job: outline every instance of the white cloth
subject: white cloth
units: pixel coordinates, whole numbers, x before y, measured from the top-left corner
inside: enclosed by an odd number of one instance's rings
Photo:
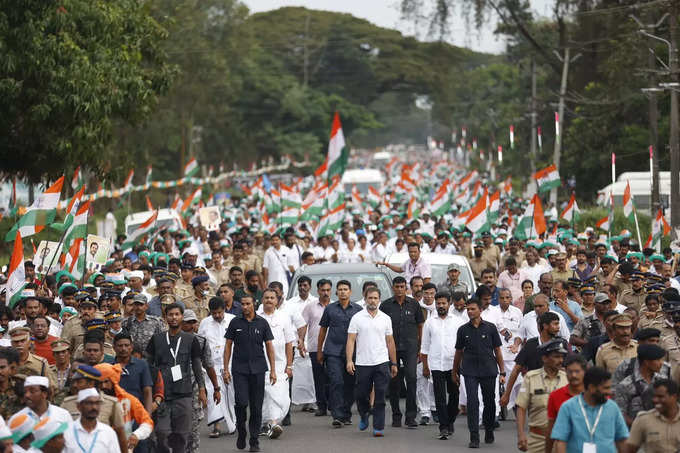
[[[301,263],[301,256],[304,252],[303,247],[298,244],[293,244],[293,246],[288,248],[289,252],[287,256],[287,265],[292,266],[295,271],[300,267]]]
[[[299,349],[295,348],[293,367],[293,380],[291,398],[293,404],[311,404],[316,401],[316,397],[314,389],[314,384],[312,366],[309,356],[301,357]],[[297,329],[307,324],[302,315],[302,311],[307,304],[318,304],[318,298],[310,294],[304,301],[299,295],[285,301],[279,309],[290,316],[293,326]]]
[[[443,371],[451,370],[453,367],[453,361],[455,353],[455,346],[458,328],[464,323],[458,318],[450,315],[443,319],[437,315],[426,320],[422,329],[421,354],[426,354],[430,370]]]
[[[423,363],[421,362],[417,364],[416,371],[417,376],[416,387],[416,401],[420,417],[432,417],[432,411],[436,411],[432,375],[427,378],[423,377]]]
[[[287,271],[287,258],[290,252],[290,251],[286,246],[282,245],[278,251],[273,246],[269,247],[265,253],[263,259],[262,267],[268,269],[268,279],[266,283],[268,285],[274,281],[280,282],[283,286],[283,294],[287,294],[289,285],[288,286]]]
[[[379,243],[373,247],[372,252],[372,261],[377,262],[384,262],[388,255],[388,251],[387,246]]]
[[[60,407],[50,404],[49,405],[47,410],[41,417],[31,409],[25,406],[19,413],[25,413],[35,421],[37,422],[42,420],[48,417],[61,423],[66,423],[70,424],[73,423],[73,419],[70,413],[66,410]]]
[[[537,316],[535,311],[532,311],[524,315],[520,328],[520,336],[525,340],[539,336],[539,333],[537,321]],[[562,315],[554,311],[550,310],[550,312],[554,313],[559,317],[560,327],[559,336],[566,339],[570,337],[570,332]]]
[[[47,318],[50,324],[48,332],[48,335],[54,336],[60,338],[63,327],[59,322],[48,316]],[[21,320],[9,321],[7,331],[8,332],[17,327],[22,327],[26,326],[27,320]]]
[[[289,316],[279,310],[275,310],[272,314],[262,313],[261,316],[268,321],[274,338],[272,342],[275,354],[275,364],[277,379],[276,383],[272,386],[269,380],[269,371],[265,376],[265,391],[263,405],[263,421],[278,421],[282,419],[288,411],[290,407],[290,402],[288,378],[285,372],[287,362],[286,351],[286,344],[291,343],[295,344],[297,336],[294,328],[291,323]]]
[[[428,305],[424,303],[423,299],[422,299],[418,301],[418,302],[421,308],[425,311],[426,319],[437,315],[436,307],[436,303],[433,301],[431,305]]]
[[[449,315],[459,319],[462,323],[465,323],[469,321],[469,316],[467,315],[467,311],[464,307],[462,311],[460,311],[456,310],[453,304],[452,304],[449,309]]]
[[[533,266],[529,266],[526,262],[520,269],[524,274],[525,277],[533,282],[533,295],[539,292],[538,282],[541,274],[545,273],[550,271],[550,267],[537,263]]]
[[[522,338],[520,335],[520,327],[523,319],[523,315],[521,310],[514,306],[510,305],[507,310],[503,311],[499,306],[499,317],[496,325],[500,335],[502,343],[501,349],[503,354],[504,361],[514,361],[517,354],[510,351],[510,347],[514,344],[516,338]],[[507,329],[508,335],[504,335],[502,332]]]
[[[92,432],[87,432],[82,426],[80,417],[64,432],[65,446],[64,453],[82,453],[83,451],[101,453],[121,453],[118,441],[117,435],[111,427],[98,421]]]
[[[356,353],[356,365],[361,366],[373,366],[390,361],[385,337],[392,334],[392,323],[390,317],[379,309],[373,317],[368,310],[361,310],[351,318],[348,329],[348,334],[352,333],[356,335],[355,349]]]
[[[338,254],[338,262],[341,263],[352,264],[365,262],[360,255],[360,252],[356,246],[351,250],[347,249],[347,248],[342,251]]]

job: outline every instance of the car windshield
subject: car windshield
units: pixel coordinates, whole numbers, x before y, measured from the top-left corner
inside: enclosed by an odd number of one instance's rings
[[[361,289],[364,283],[368,281],[372,281],[376,283],[381,292],[381,298],[384,300],[392,296],[392,292],[390,282],[384,273],[376,272],[372,273],[358,273],[336,274],[313,274],[307,275],[312,281],[312,288],[311,292],[314,296],[318,296],[316,284],[321,278],[329,279],[332,283],[331,300],[336,300],[335,293],[336,285],[339,280],[346,280],[350,282],[352,291],[350,300],[354,302],[362,299]],[[289,299],[298,295],[297,280],[300,276],[296,276],[295,280],[290,288],[289,295]]]

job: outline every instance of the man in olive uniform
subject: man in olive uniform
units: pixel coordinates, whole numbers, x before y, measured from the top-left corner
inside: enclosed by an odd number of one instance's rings
[[[644,288],[643,274],[638,271],[634,271],[630,277],[631,283],[631,289],[624,289],[619,296],[619,303],[627,307],[632,307],[639,311],[642,310],[645,305],[645,299],[647,294]]]
[[[66,397],[62,403],[61,407],[69,412],[75,421],[80,415],[77,402],[77,393],[81,390],[88,388],[93,388],[97,389],[97,385],[101,380],[101,372],[92,366],[84,365],[79,365],[72,377],[71,385],[76,394]],[[125,433],[123,409],[120,402],[115,397],[109,396],[100,391],[101,401],[100,413],[97,418],[99,422],[109,425],[116,432],[119,442],[122,451],[127,451],[127,438]]]
[[[57,340],[51,343],[52,352],[55,359],[55,365],[50,365],[50,369],[56,377],[57,383],[57,390],[52,399],[56,405],[61,405],[65,397],[69,395],[69,379],[71,371],[70,354],[69,350],[70,344],[64,340]]]
[[[612,325],[613,335],[611,340],[600,347],[596,354],[595,361],[595,365],[606,369],[609,373],[613,373],[618,365],[624,360],[637,356],[637,341],[633,339],[631,331],[632,321],[628,315],[624,314],[620,314],[612,319]]]
[[[674,293],[664,294],[663,298],[667,301],[661,305],[664,317],[663,324],[658,328],[661,332],[661,336],[662,342],[667,337],[674,337],[676,333],[675,331],[673,317],[675,312],[680,312],[680,295],[676,295]],[[674,298],[678,299],[669,299],[669,297]]]
[[[541,356],[543,364],[542,368],[530,371],[525,375],[516,400],[517,412],[518,449],[522,451],[528,451],[532,453],[544,453],[548,422],[547,412],[548,398],[551,392],[566,385],[568,381],[565,371],[560,369],[568,351],[564,347],[562,340],[555,339],[538,346],[538,352]],[[528,438],[525,430],[526,426],[527,416],[528,414],[529,432]]]
[[[25,376],[19,377],[12,374],[12,367],[17,365],[18,361],[18,352],[12,348],[0,348],[0,416],[7,420],[24,406],[21,390]]]
[[[19,353],[19,364],[16,370],[16,374],[20,374],[26,376],[43,376],[48,378],[53,395],[56,390],[57,386],[56,378],[50,369],[47,360],[30,352],[31,344],[30,329],[26,327],[19,327],[11,330],[9,333],[11,340],[12,347],[16,348]]]
[[[498,246],[493,243],[493,239],[489,231],[485,231],[487,232],[482,233],[482,240],[484,249],[483,252],[483,257],[487,259],[492,265],[493,269],[498,269],[500,261],[500,256],[501,254]]]
[[[197,315],[199,322],[211,314],[210,313],[208,306],[209,299],[211,298],[208,275],[200,275],[192,278],[193,291],[191,295],[182,299],[186,309],[190,309]]]
[[[179,279],[175,282],[175,287],[174,292],[176,296],[180,299],[190,296],[193,292],[192,280],[194,276],[194,265],[187,263],[182,263],[181,270],[181,275]]]
[[[81,300],[80,301],[78,309],[79,315],[69,319],[65,324],[61,334],[61,339],[67,341],[69,344],[69,350],[72,356],[76,348],[82,344],[84,336],[87,330],[85,325],[93,319],[94,319],[97,309],[97,302],[89,295]]]
[[[671,380],[660,380],[653,384],[654,394],[653,399],[655,408],[651,410],[640,412],[632,424],[629,437],[626,442],[628,446],[628,452],[635,453],[642,447],[646,453],[673,453],[680,450],[680,406],[678,402],[678,384]]]
[[[667,351],[667,361],[671,363],[671,368],[680,367],[680,311],[675,311],[672,315],[674,329],[674,333],[663,336],[662,334],[661,346]]]
[[[484,256],[484,246],[481,241],[477,241],[474,245],[474,249],[473,256],[469,259],[469,263],[474,277],[476,281],[481,281],[481,274],[483,270],[490,267],[495,269],[496,265],[493,261]]]

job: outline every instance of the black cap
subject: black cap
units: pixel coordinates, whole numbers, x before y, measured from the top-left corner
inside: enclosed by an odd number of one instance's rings
[[[661,334],[661,330],[654,328],[644,328],[638,330],[633,338],[638,341],[642,341],[647,340],[651,338],[660,338]]]
[[[554,339],[542,344],[538,348],[538,353],[542,356],[553,352],[557,352],[563,354],[568,354],[568,352],[564,346],[562,340],[558,339]]]
[[[666,351],[661,347],[655,344],[642,344],[637,347],[637,354],[638,360],[657,360],[662,358],[666,356]]]

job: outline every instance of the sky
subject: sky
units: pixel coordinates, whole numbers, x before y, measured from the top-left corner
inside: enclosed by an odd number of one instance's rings
[[[254,0],[243,0],[253,13],[271,10],[286,6],[302,6],[312,9],[349,13],[357,17],[365,19],[381,27],[396,29],[409,36],[415,36],[420,39],[427,39],[425,26],[416,28],[412,22],[400,20],[399,0]],[[492,33],[496,21],[495,17],[486,22],[492,24],[478,31],[471,26],[467,26],[464,19],[457,17],[452,23],[450,36],[446,40],[454,45],[469,48],[473,50],[498,54],[503,52],[506,44]],[[534,0],[532,3],[536,11],[540,14],[546,13],[545,5],[548,0]]]

